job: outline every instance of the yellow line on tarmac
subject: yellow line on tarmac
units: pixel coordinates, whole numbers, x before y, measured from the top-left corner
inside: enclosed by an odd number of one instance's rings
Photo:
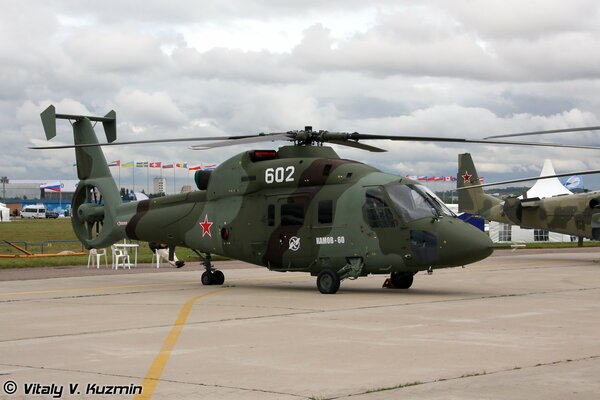
[[[165,367],[170,357],[172,351],[185,324],[189,314],[195,302],[200,299],[217,293],[227,289],[225,288],[215,290],[197,295],[188,300],[181,310],[171,330],[165,339],[162,347],[149,369],[142,383],[142,394],[134,396],[134,399],[150,399],[152,396]]]

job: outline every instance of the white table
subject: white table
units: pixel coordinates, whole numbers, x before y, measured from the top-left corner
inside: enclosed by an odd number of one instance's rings
[[[115,243],[113,246],[118,249],[123,249],[128,254],[130,250],[134,250],[134,267],[138,266],[137,265],[137,261],[139,244],[135,243]],[[113,253],[113,269],[115,265],[115,259]]]

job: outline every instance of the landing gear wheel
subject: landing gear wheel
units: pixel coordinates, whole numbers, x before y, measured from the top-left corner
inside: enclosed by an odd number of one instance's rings
[[[325,269],[320,272],[317,277],[317,287],[321,293],[326,294],[335,294],[338,290],[340,286],[340,280],[336,272],[329,269]]]
[[[394,288],[399,289],[406,289],[410,288],[413,282],[413,275],[409,273],[407,275],[406,273],[392,272],[390,276],[390,279],[392,283]]]
[[[221,285],[224,283],[225,279],[223,272],[219,270],[215,270],[212,274],[212,280],[213,284],[217,285]]]
[[[202,284],[206,286],[211,285],[215,283],[214,280],[213,276],[210,272],[206,271],[202,273],[201,280]]]

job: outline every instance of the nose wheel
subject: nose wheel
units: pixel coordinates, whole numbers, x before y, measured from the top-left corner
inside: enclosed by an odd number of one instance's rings
[[[216,270],[212,271],[206,271],[202,273],[201,280],[202,284],[206,286],[211,285],[222,285],[224,282],[225,278],[223,272],[219,270]]]
[[[222,271],[214,269],[211,262],[211,258],[210,254],[206,254],[208,255],[202,257],[203,259],[203,264],[206,270],[202,273],[201,277],[201,281],[203,285],[207,286],[212,285],[221,285],[225,282],[225,277]]]
[[[413,282],[413,274],[411,273],[392,272],[389,279],[391,284],[392,284],[392,288],[399,289],[406,289],[410,288]]]

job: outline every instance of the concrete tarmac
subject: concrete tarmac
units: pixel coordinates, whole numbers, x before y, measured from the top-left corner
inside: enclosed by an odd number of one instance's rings
[[[223,268],[226,278],[224,287],[201,286],[199,263],[189,263],[183,269],[162,268],[157,271],[148,265],[130,271],[92,270],[82,267],[40,270],[38,280],[33,271],[0,270],[0,398],[131,398],[136,391],[150,399],[341,399],[368,400],[397,398],[428,399],[600,399],[600,256],[597,249],[496,251],[492,257],[464,268],[437,270],[430,276],[419,272],[410,290],[381,289],[385,276],[372,276],[344,282],[336,295],[322,295],[316,289],[315,278],[299,273],[277,273],[238,262],[215,263]],[[101,390],[118,393],[100,395]]]

